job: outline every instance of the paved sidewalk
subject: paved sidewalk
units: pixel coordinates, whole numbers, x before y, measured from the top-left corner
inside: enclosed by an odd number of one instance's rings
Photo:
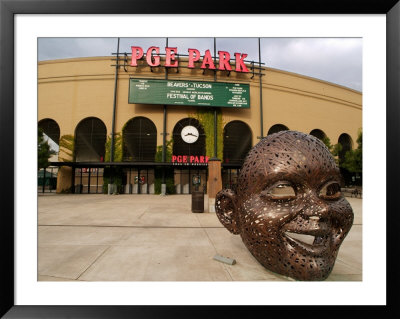
[[[205,212],[196,214],[191,212],[191,195],[173,195],[169,196],[151,195],[70,195],[61,195],[51,194],[38,196],[38,281],[260,281],[287,281],[292,279],[272,273],[261,266],[248,251],[242,242],[240,236],[231,234],[220,223],[214,213]],[[358,198],[347,198],[353,208],[355,215],[353,227],[341,246],[337,260],[328,281],[362,281],[362,200]],[[212,259],[217,254],[236,259],[236,265],[228,265]]]

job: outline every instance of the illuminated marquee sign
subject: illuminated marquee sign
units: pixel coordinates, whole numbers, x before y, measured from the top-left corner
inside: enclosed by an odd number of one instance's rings
[[[209,82],[174,80],[131,79],[129,85],[129,103],[140,104],[148,104],[202,106],[219,107],[246,108],[250,108],[250,89],[249,84],[216,82]]]
[[[172,163],[176,165],[190,165],[188,164],[195,165],[207,165],[209,160],[209,157],[207,156],[198,156],[180,155],[173,155],[172,158]]]
[[[218,63],[218,68],[215,64],[211,54],[210,50],[206,50],[203,57],[202,63],[200,67],[202,69],[233,71],[245,73],[249,72],[243,60],[248,56],[244,53],[234,53],[235,59],[235,67],[233,69],[230,63],[231,56],[229,52],[225,51],[218,51],[219,60]],[[146,63],[153,68],[161,65],[160,48],[153,46],[146,51]],[[165,60],[164,67],[177,67],[180,65],[176,55],[178,54],[177,47],[165,47]],[[144,52],[142,48],[138,46],[131,46],[132,54],[130,66],[134,67],[138,67],[137,61],[143,59],[144,55]],[[195,62],[197,62],[201,59],[200,51],[196,49],[188,49],[188,68],[195,68]]]

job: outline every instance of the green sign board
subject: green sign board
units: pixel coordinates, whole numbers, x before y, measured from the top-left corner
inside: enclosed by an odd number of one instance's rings
[[[221,107],[250,108],[250,89],[248,84],[229,83],[217,82],[202,82],[174,80],[133,79],[130,79],[129,92],[129,103],[144,104],[178,105],[201,106]]]

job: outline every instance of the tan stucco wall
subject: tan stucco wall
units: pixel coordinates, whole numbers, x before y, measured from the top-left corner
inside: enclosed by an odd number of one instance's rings
[[[355,148],[358,129],[362,127],[362,93],[317,79],[265,67],[262,80],[263,94],[263,117],[264,137],[273,124],[284,124],[290,129],[309,133],[314,129],[321,129],[330,139],[332,144],[336,144],[341,133],[346,133],[351,136]],[[60,135],[74,134],[76,127],[81,120],[93,116],[102,120],[106,126],[108,136],[110,134],[112,123],[115,71],[111,57],[97,57],[38,62],[38,121],[47,118],[55,120],[60,127]],[[165,68],[154,68],[152,73],[149,67],[144,66],[136,68],[128,67],[128,73],[121,67],[119,73],[115,132],[120,132],[127,121],[136,116],[145,116],[153,121],[157,129],[157,145],[162,145],[163,105],[138,105],[128,104],[128,77],[165,79]],[[252,74],[243,74],[232,72],[229,77],[225,72],[217,72],[217,80],[223,82],[238,82],[250,84],[250,109],[236,109],[222,108],[223,120],[225,124],[233,120],[240,120],[248,124],[253,134],[253,145],[257,143],[260,132],[260,102],[259,77],[250,78]],[[195,69],[180,68],[177,74],[174,69],[169,71],[168,79],[214,81],[214,72]],[[180,120],[196,112],[196,107],[180,106],[167,106],[167,124],[168,140],[172,135],[174,125]],[[186,66],[183,61],[180,66]]]

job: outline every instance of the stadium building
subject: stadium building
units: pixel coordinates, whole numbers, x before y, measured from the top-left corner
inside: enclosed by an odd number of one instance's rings
[[[212,198],[223,187],[235,188],[239,170],[249,149],[264,136],[282,130],[295,130],[311,134],[321,139],[329,138],[331,144],[341,143],[342,147],[339,157],[343,158],[346,151],[357,147],[356,141],[358,132],[362,125],[362,94],[357,91],[325,81],[267,67],[259,61],[246,61],[246,54],[222,51],[212,53],[190,49],[186,52],[179,52],[179,48],[161,48],[165,53],[161,55],[158,47],[143,48],[132,46],[132,52],[118,53],[108,57],[93,57],[43,61],[38,63],[38,125],[59,148],[58,154],[53,158],[51,167],[39,174],[39,191],[83,193],[103,193],[150,194],[157,193],[190,194],[194,189],[202,190]],[[345,173],[346,180],[355,178]]]

